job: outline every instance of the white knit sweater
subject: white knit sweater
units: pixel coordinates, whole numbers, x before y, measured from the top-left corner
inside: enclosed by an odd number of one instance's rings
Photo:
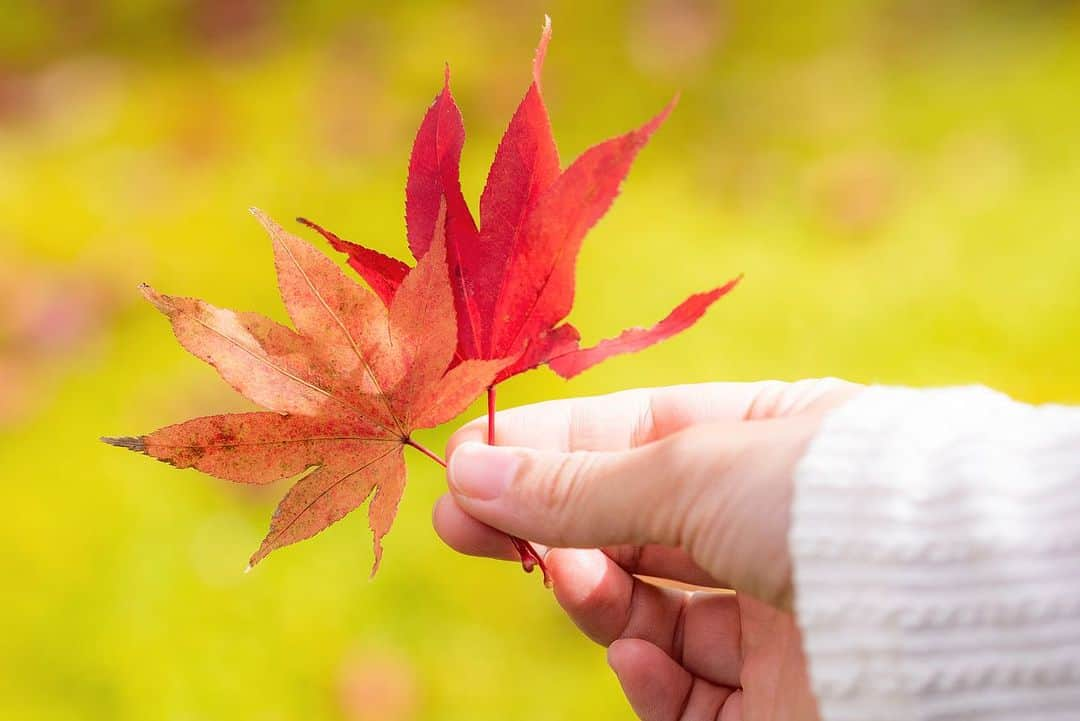
[[[1027,406],[982,387],[922,391],[873,387],[830,415],[798,469],[790,542],[793,557],[797,609],[813,685],[824,721],[1080,719],[1080,409]]]

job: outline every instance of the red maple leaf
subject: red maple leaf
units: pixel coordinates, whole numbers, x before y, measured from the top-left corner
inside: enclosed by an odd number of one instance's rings
[[[274,513],[269,532],[249,562],[253,565],[277,548],[310,537],[345,516],[372,495],[368,518],[374,536],[375,570],[381,557],[381,540],[391,526],[406,481],[403,447],[411,446],[439,460],[410,437],[413,429],[435,427],[459,414],[490,385],[508,360],[469,360],[451,365],[458,332],[445,255],[443,212],[437,212],[423,258],[401,280],[391,301],[385,304],[310,245],[283,230],[264,215],[253,210],[271,236],[280,291],[295,331],[257,314],[225,310],[196,299],[167,296],[143,285],[143,293],[171,322],[176,337],[187,350],[215,367],[225,381],[267,411],[196,418],[140,437],[104,438],[107,443],[138,451],[180,468],[193,468],[233,482],[263,484],[307,472],[291,488]]]
[[[463,197],[459,179],[460,158],[465,137],[461,114],[450,91],[448,69],[442,90],[423,118],[412,149],[406,193],[406,219],[409,247],[415,259],[425,256],[440,204],[446,207],[447,254],[459,326],[457,359],[518,357],[495,378],[497,383],[545,362],[562,377],[571,377],[614,355],[639,350],[676,334],[696,322],[712,304],[738,284],[739,277],[711,290],[692,295],[652,328],[632,328],[589,348],[579,348],[580,334],[571,324],[562,322],[573,308],[575,263],[585,234],[610,207],[635,157],[672,110],[674,101],[641,127],[588,149],[562,172],[541,90],[541,72],[552,30],[547,19],[533,62],[533,80],[510,122],[496,152],[480,202],[479,229]],[[408,271],[407,264],[341,238],[313,222],[300,218],[348,256],[349,263],[388,304]]]

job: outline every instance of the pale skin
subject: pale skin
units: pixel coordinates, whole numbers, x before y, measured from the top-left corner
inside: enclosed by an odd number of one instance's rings
[[[792,606],[791,564],[787,543],[795,468],[827,412],[858,394],[860,386],[829,379],[792,383],[718,383],[627,391],[606,396],[549,402],[498,413],[495,449],[485,445],[486,420],[471,422],[455,434],[448,445],[450,493],[439,499],[434,511],[434,527],[448,545],[466,554],[516,561],[507,533],[543,544],[557,602],[586,636],[607,648],[607,658],[636,714],[644,721],[767,721],[818,719]],[[716,589],[734,589],[736,593],[686,590],[642,580],[639,576]]]

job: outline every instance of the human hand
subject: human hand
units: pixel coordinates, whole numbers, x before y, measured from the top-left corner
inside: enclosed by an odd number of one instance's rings
[[[607,396],[543,403],[498,413],[496,447],[484,446],[485,421],[470,423],[453,436],[448,449],[451,493],[439,500],[434,513],[435,529],[450,546],[465,553],[517,560],[505,532],[554,547],[546,556],[557,600],[586,635],[609,648],[608,658],[637,714],[646,721],[671,721],[816,718],[797,627],[791,614],[791,567],[787,546],[794,469],[826,412],[858,393],[860,387],[832,379],[794,383],[708,384],[623,392]],[[699,586],[735,589],[736,593],[698,592],[654,585],[636,576],[646,576]]]

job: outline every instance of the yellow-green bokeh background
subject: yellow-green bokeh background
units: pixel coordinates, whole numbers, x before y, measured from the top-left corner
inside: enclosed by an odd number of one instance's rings
[[[916,384],[987,383],[1030,401],[1080,401],[1080,8],[1063,1],[835,0],[828,2],[527,2],[421,3],[0,0],[0,256],[10,282],[89,283],[106,296],[84,338],[22,364],[0,386],[0,395],[32,387],[30,403],[0,427],[5,512],[0,528],[0,719],[335,719],[358,720],[630,718],[601,652],[578,635],[537,582],[512,567],[456,557],[429,530],[429,507],[445,484],[439,468],[410,456],[410,484],[378,578],[369,582],[370,544],[362,513],[242,574],[283,485],[258,494],[101,445],[98,435],[143,432],[186,417],[243,407],[209,369],[179,349],[160,316],[134,298],[136,281],[281,318],[267,241],[245,208],[256,204],[284,222],[301,213],[387,252],[404,253],[402,187],[411,137],[450,60],[468,131],[462,179],[473,208],[498,137],[525,86],[543,12],[555,19],[544,89],[564,159],[651,116],[677,90],[681,105],[640,158],[612,211],[589,236],[580,261],[575,322],[591,340],[635,323],[652,322],[686,294],[745,271],[746,282],[689,332],[659,347],[612,361],[569,383],[540,370],[503,386],[503,404],[694,380],[840,375],[860,381]],[[21,358],[20,337],[0,335],[0,357]],[[439,447],[452,428],[426,434]]]

